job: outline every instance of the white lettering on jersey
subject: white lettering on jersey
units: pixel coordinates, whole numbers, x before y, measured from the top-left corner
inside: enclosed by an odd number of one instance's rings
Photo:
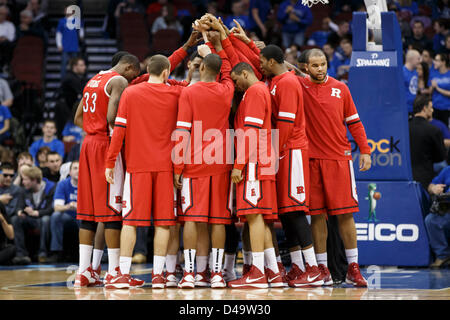
[[[95,88],[99,86],[100,80],[93,80],[89,81],[89,82],[87,86],[90,87]]]
[[[341,95],[341,90],[336,88],[332,88],[332,91],[331,96],[338,97],[336,98],[341,98],[340,93]]]
[[[276,92],[276,85],[275,85],[272,90],[271,93],[271,94],[275,96]]]

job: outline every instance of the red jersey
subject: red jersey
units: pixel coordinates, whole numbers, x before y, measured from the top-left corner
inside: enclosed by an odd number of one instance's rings
[[[297,77],[298,81],[302,84],[303,88],[305,107],[306,127],[309,143],[309,154],[311,158],[338,160],[352,160],[351,146],[347,138],[347,127],[360,148],[361,153],[370,154],[370,148],[367,142],[366,133],[358,115],[357,110],[347,86],[342,82],[328,76],[324,83],[318,84],[311,81],[309,77]]]
[[[107,120],[107,115],[109,99],[110,95],[107,91],[107,87],[110,81],[114,78],[123,76],[112,70],[101,71],[88,81],[83,91],[83,130],[89,135],[102,135],[109,136],[109,126]]]
[[[275,180],[275,155],[271,139],[271,100],[269,91],[264,82],[258,82],[247,89],[236,112],[234,123],[235,133],[237,138],[235,168],[242,170],[245,168],[243,175],[246,180],[254,181],[255,180]],[[246,135],[253,139],[256,137],[256,142],[249,142],[244,143],[237,133],[239,129],[244,131]],[[272,166],[273,170],[269,171]]]
[[[308,141],[305,126],[305,120],[302,88],[299,84],[297,78],[293,72],[286,72],[282,74],[274,77],[270,81],[269,88],[272,99],[272,111],[274,126],[278,129],[280,154],[289,149],[308,149]]]
[[[174,164],[174,172],[178,174],[183,173],[183,177],[194,177],[211,176],[231,170],[230,160],[227,161],[227,153],[232,147],[227,131],[229,128],[229,117],[234,91],[234,84],[230,76],[231,66],[223,49],[218,53],[222,60],[222,67],[221,69],[222,77],[220,82],[198,82],[184,89],[179,100],[179,108],[177,122],[177,129],[182,134],[184,130],[190,132],[190,141],[183,139],[177,143],[177,151],[174,151],[178,157],[183,157],[183,162]],[[190,156],[187,154],[180,154],[180,150],[190,151]],[[221,136],[214,136],[215,132]]]
[[[178,101],[183,87],[164,84],[155,84],[145,82],[126,88],[121,97],[115,122],[115,126],[106,160],[106,168],[112,168],[125,140],[125,155],[127,172],[141,172],[174,171],[171,159],[171,154],[174,144],[171,139],[172,133],[175,129],[177,117]]]

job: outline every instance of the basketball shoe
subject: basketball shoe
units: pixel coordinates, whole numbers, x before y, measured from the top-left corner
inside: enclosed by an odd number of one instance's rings
[[[289,286],[292,287],[314,287],[321,286],[325,283],[324,282],[321,277],[321,273],[318,267],[319,266],[310,266],[307,262],[305,265],[305,272],[302,273],[297,279],[289,281]]]
[[[195,286],[195,277],[193,272],[187,272],[185,270],[182,278],[178,284],[178,288],[194,288]]]
[[[293,263],[292,262],[292,266],[290,270],[287,274],[286,277],[287,281],[295,280],[302,275],[303,271],[301,270],[297,264]]]
[[[164,289],[166,286],[166,280],[163,274],[153,274],[153,271],[152,274],[152,279],[151,277],[152,285],[152,289]]]
[[[211,274],[210,285],[211,283],[211,288],[224,288],[227,286],[225,280],[224,280],[221,272],[212,272]]]
[[[87,287],[91,287],[96,285],[96,277],[95,273],[92,269],[90,265],[86,270],[81,273],[77,272],[76,277],[74,283],[74,287],[76,288]]]
[[[265,273],[267,280],[268,283],[271,288],[278,288],[283,287],[286,285],[284,283],[280,272],[276,273],[269,268],[265,268]]]
[[[329,286],[333,285],[333,281],[329,270],[324,264],[319,264],[318,267],[321,273],[322,280],[324,281],[324,286]]]
[[[195,276],[195,282],[194,280],[195,287],[208,287],[210,284],[210,277],[208,269],[204,270],[206,271],[201,272],[197,272]]]
[[[242,276],[245,276],[246,273],[250,271],[252,265],[244,264],[243,267],[242,272]]]
[[[95,279],[95,283],[94,286],[99,286],[103,285],[103,281],[100,279],[101,271],[101,265],[98,265],[100,266],[96,269],[98,270],[93,270],[93,274]]]
[[[357,287],[367,287],[367,282],[361,274],[358,263],[351,263],[348,267],[348,269],[346,277],[346,283],[348,284],[352,284]]]
[[[117,275],[113,276],[109,273],[105,276],[105,288],[108,289],[125,289],[142,287],[145,283],[145,281],[140,279],[134,278],[129,274],[122,274],[120,271],[120,267],[116,267],[115,272],[116,270],[116,274]]]
[[[171,273],[167,272],[166,275],[166,287],[168,288],[172,288],[177,287],[178,284],[178,280],[175,274],[176,273]]]
[[[283,283],[285,287],[288,287],[288,283],[287,274],[286,270],[282,262],[277,262],[277,263],[280,273]]]
[[[240,278],[235,280],[228,283],[228,287],[232,288],[247,289],[252,289],[257,288],[259,289],[264,288],[268,288],[268,284],[267,279],[265,274],[261,272],[258,268],[252,265],[248,271]]]

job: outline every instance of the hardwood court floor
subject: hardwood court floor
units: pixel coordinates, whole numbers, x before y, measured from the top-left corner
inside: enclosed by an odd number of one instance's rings
[[[65,264],[54,265],[32,265],[24,267],[0,267],[0,300],[166,300],[381,300],[450,300],[450,269],[432,270],[424,268],[408,268],[378,267],[362,268],[363,274],[369,282],[369,288],[355,288],[344,285],[329,287],[293,289],[295,288],[246,290],[201,288],[188,290],[177,289],[151,290],[151,264],[133,266],[132,273],[147,282],[143,288],[128,290],[106,290],[102,288],[93,288],[73,289],[73,281],[75,276],[76,266]],[[242,271],[239,266],[238,272]]]

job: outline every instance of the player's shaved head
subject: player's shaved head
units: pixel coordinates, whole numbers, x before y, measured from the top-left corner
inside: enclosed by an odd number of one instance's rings
[[[128,52],[124,51],[119,51],[113,55],[111,62],[111,66],[114,67],[120,60],[123,56],[129,54]]]
[[[222,60],[219,55],[212,53],[207,55],[206,55],[203,60],[202,63],[208,71],[209,70],[212,74],[216,75],[219,73],[222,65]]]
[[[251,65],[245,62],[241,62],[234,66],[231,72],[232,73],[234,73],[238,75],[241,75],[244,70],[250,73],[253,73],[254,75],[254,71]]]
[[[160,76],[163,71],[168,69],[169,71],[170,69],[170,62],[166,56],[158,54],[153,56],[148,60],[147,69],[148,73],[151,75]]]
[[[120,58],[118,64],[127,64],[132,66],[138,70],[140,70],[140,64],[139,59],[135,56],[131,54],[127,53]]]
[[[326,60],[326,56],[325,54],[322,50],[317,48],[312,48],[314,49],[307,50],[307,51],[304,58],[305,59],[305,63],[309,63],[311,57],[319,57],[323,56]]]
[[[284,63],[284,55],[283,51],[280,47],[271,44],[263,48],[260,52],[260,53],[264,58],[268,60],[268,61],[272,59],[279,64],[280,64]]]

